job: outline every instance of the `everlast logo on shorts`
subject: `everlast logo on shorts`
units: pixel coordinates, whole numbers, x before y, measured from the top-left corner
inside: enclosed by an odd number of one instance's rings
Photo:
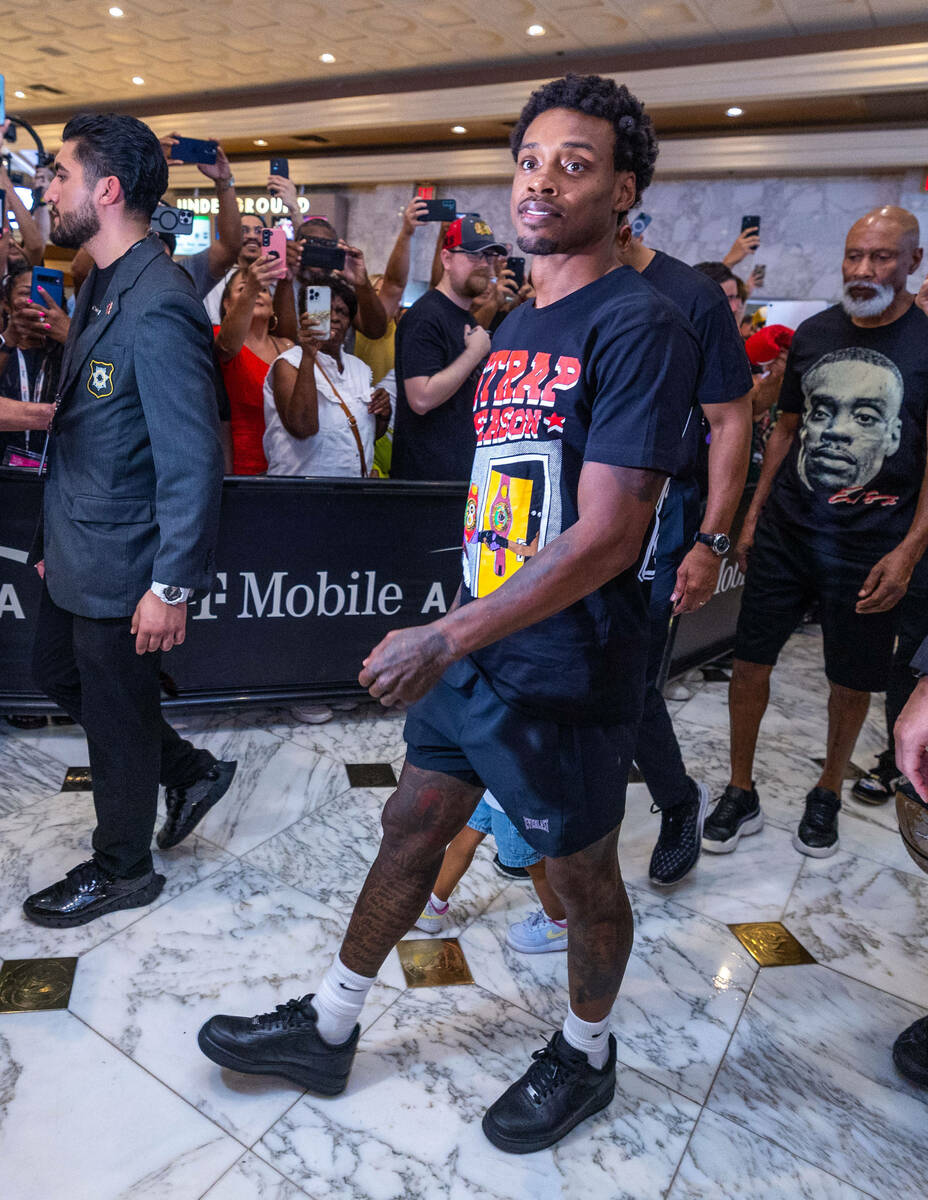
[[[523,817],[526,830],[539,830],[547,833],[550,832],[548,818],[541,820],[528,817]]]

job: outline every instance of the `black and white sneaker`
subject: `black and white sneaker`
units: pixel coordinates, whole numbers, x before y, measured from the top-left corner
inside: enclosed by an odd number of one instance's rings
[[[729,853],[733,851],[742,837],[759,832],[763,828],[764,820],[756,788],[752,786],[750,791],[728,785],[718,800],[714,809],[705,822],[702,834],[702,849],[714,853]]]
[[[878,757],[877,762],[867,775],[863,776],[854,783],[851,790],[852,796],[859,801],[871,805],[879,805],[888,801],[895,793],[895,782],[900,776],[893,753],[886,749]]]
[[[342,1045],[333,1046],[323,1040],[318,1032],[316,1012],[312,1005],[313,993],[298,999],[292,999],[276,1007],[275,1011],[250,1017],[219,1015],[210,1018],[198,1032],[198,1045],[206,1057],[221,1066],[246,1074],[279,1076],[320,1095],[337,1095],[345,1089],[360,1035],[360,1025],[356,1025],[350,1037]]]
[[[518,1154],[534,1152],[555,1144],[579,1123],[608,1106],[613,1099],[615,1087],[616,1043],[614,1036],[609,1034],[609,1059],[601,1070],[592,1067],[585,1053],[570,1046],[559,1030],[542,1049],[532,1053],[533,1063],[519,1080],[509,1087],[485,1114],[482,1124],[484,1133],[493,1144],[502,1150]]]
[[[228,762],[216,760],[207,772],[193,783],[186,787],[167,788],[165,793],[166,819],[156,838],[157,846],[163,850],[172,848],[184,840],[228,790],[237,767],[237,761]]]
[[[117,878],[91,858],[68,871],[64,878],[47,888],[28,897],[23,904],[24,915],[33,923],[52,928],[64,928],[82,925],[109,913],[148,905],[156,899],[164,886],[165,877],[151,870],[143,876],[132,879]]]
[[[700,853],[702,833],[709,799],[708,788],[703,784],[690,780],[694,793],[691,798],[671,808],[661,810],[652,804],[652,812],[661,812],[661,830],[650,861],[649,876],[652,882],[660,886],[670,886],[682,880],[696,864]]]
[[[898,1071],[912,1082],[924,1087],[928,1087],[928,1016],[917,1020],[899,1035],[893,1047],[893,1061]]]
[[[841,807],[841,799],[832,791],[816,786],[807,794],[805,813],[792,840],[795,849],[805,855],[818,858],[828,857],[836,853],[839,847],[838,834],[838,813]]]

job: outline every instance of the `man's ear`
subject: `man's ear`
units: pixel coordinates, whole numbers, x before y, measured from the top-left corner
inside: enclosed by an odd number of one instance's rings
[[[919,247],[913,252],[911,265],[907,274],[912,274],[918,269],[922,262],[923,258],[923,248]]]
[[[630,171],[616,171],[613,195],[613,210],[616,214],[629,211],[634,205],[636,193],[636,178],[634,172]]]
[[[94,190],[94,198],[96,202],[105,207],[109,207],[124,202],[123,188],[117,176],[110,175],[99,180]]]

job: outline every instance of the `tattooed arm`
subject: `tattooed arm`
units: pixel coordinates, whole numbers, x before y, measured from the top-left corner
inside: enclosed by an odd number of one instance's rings
[[[453,661],[567,608],[635,564],[666,476],[658,472],[587,462],[582,469],[578,494],[579,519],[489,596],[454,609],[429,626],[393,631],[366,658],[358,681],[385,705],[412,703],[428,691]]]

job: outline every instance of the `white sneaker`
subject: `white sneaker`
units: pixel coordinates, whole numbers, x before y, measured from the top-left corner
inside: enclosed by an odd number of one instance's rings
[[[290,710],[292,716],[303,723],[320,724],[330,721],[334,715],[332,709],[325,705],[306,705],[302,706],[293,706]]]
[[[507,944],[513,949],[522,953],[543,953],[566,950],[568,943],[568,932],[566,924],[560,924],[550,919],[543,909],[539,909],[524,920],[511,925],[507,933]]]
[[[421,915],[414,924],[414,928],[429,934],[436,934],[441,932],[445,927],[448,917],[449,910],[446,906],[444,911],[440,912],[435,908],[429,898]]]

